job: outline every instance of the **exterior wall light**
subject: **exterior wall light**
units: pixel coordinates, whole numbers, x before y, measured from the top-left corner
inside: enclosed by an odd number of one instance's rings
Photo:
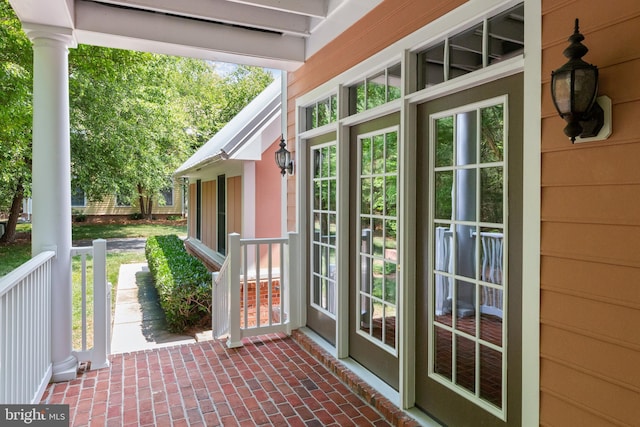
[[[282,135],[281,137],[280,144],[280,148],[276,151],[275,156],[275,160],[278,167],[280,168],[282,176],[285,176],[286,173],[293,174],[293,162],[291,159],[291,154],[286,148],[286,144]]]
[[[579,20],[575,19],[575,31],[569,38],[570,45],[564,50],[563,55],[569,59],[563,66],[552,72],[551,79],[551,93],[554,104],[559,114],[567,123],[564,132],[574,143],[577,137],[586,138],[595,137],[603,127],[605,113],[596,100],[598,89],[598,68],[594,65],[589,64],[581,59],[588,51],[587,47],[581,43],[585,38],[579,31]]]

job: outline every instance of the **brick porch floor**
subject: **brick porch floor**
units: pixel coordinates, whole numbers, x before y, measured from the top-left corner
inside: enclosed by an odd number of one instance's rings
[[[222,341],[210,341],[122,354],[111,356],[111,368],[81,373],[75,381],[50,385],[43,396],[42,403],[62,403],[70,405],[71,426],[255,426],[259,425],[292,426],[380,426],[392,425],[413,426],[419,425],[388,401],[382,398],[302,333],[294,331],[293,338],[280,335],[271,335],[244,341],[245,347],[229,350]]]

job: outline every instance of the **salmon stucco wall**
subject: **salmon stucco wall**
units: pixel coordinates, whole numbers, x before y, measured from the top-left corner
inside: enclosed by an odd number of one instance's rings
[[[541,394],[540,425],[575,426],[640,425],[640,166],[640,85],[637,80],[640,69],[640,3],[636,0],[616,0],[605,4],[597,0],[567,1],[543,0],[542,19],[542,76],[541,275]],[[567,38],[572,34],[575,17],[580,18],[580,30],[590,51],[583,59],[598,66],[600,71],[599,95],[606,95],[612,99],[612,135],[605,141],[572,144],[563,134],[564,121],[558,117],[550,98],[550,73],[566,62],[561,52],[568,46]]]
[[[227,231],[227,235],[231,233],[237,233],[242,235],[242,176],[236,176],[227,178],[227,222],[226,227]]]
[[[262,160],[255,163],[255,177],[256,181],[255,202],[256,209],[255,216],[255,233],[257,238],[267,238],[280,237],[283,235],[281,227],[281,195],[282,177],[278,169],[275,164],[275,153],[279,147],[279,138],[263,153]]]

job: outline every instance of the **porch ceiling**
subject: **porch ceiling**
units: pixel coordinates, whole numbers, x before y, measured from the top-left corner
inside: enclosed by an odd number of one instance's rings
[[[380,0],[151,0],[8,0],[23,23],[45,25],[72,29],[77,43],[145,51],[289,70],[294,70],[313,54],[376,6]]]

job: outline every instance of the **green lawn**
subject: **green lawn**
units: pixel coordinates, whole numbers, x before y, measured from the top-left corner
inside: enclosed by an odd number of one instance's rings
[[[108,224],[74,224],[72,228],[72,237],[73,241],[102,238],[114,238],[148,237],[154,235],[176,234],[182,236],[186,235],[186,223],[172,223]],[[0,277],[4,276],[31,258],[31,245],[29,241],[24,239],[24,234],[17,242],[9,245],[0,245]],[[72,263],[73,299],[73,348],[81,349],[81,334],[80,330],[81,322],[81,265],[80,256],[75,256]],[[144,253],[107,253],[107,279],[112,285],[112,311],[115,306],[116,290],[120,264],[146,262]],[[92,331],[92,305],[93,301],[92,282],[92,262],[89,258],[87,271],[88,291],[87,299],[88,329]],[[30,233],[31,229],[31,224],[18,224],[17,233]],[[88,348],[92,346],[91,338],[88,338]],[[88,336],[92,335],[89,331]]]
[[[147,237],[155,235],[176,234],[180,236],[186,235],[186,223],[175,225],[161,223],[119,224],[107,224],[75,223],[72,226],[72,238],[74,241],[78,240],[104,238],[104,239],[113,238],[122,238]]]
[[[115,224],[94,224],[86,223],[76,224],[74,223],[72,227],[72,238],[74,241],[81,240],[103,238],[107,239],[111,238],[146,237],[154,235],[175,234],[182,236],[186,235],[186,224],[182,223],[177,224],[153,223],[127,224],[123,225]],[[20,239],[18,242],[8,245],[0,245],[0,278],[30,259],[31,255],[31,244]],[[21,233],[29,233],[31,230],[31,224],[18,224],[16,232]]]

